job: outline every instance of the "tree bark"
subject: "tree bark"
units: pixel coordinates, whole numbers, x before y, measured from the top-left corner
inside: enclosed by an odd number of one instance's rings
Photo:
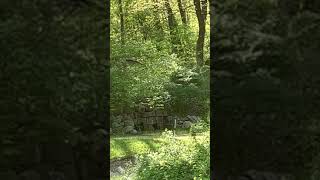
[[[187,25],[187,18],[185,8],[182,2],[182,0],[177,0],[180,14],[182,22],[184,25]]]
[[[205,33],[206,29],[205,28],[206,24],[207,8],[207,0],[194,0],[194,4],[198,21],[199,31],[196,47],[196,58],[197,64],[199,67],[203,66],[204,62],[203,56],[204,56],[203,48],[204,48]]]
[[[169,0],[165,0],[165,7],[167,12],[168,20],[168,24],[170,32],[171,39],[172,43],[172,52],[174,53],[178,52],[177,51],[176,45],[178,44],[178,39],[177,39],[175,31],[177,24],[175,17],[170,4]]]
[[[161,22],[161,18],[159,18],[159,14],[162,12],[160,12],[159,1],[157,0],[153,0],[154,6],[154,14],[155,22],[155,26],[160,34],[161,34],[165,33],[163,31],[162,23]],[[163,37],[164,36],[159,37],[162,39]]]

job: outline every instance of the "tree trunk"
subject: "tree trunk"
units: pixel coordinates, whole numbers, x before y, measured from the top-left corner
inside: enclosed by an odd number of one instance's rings
[[[144,26],[144,21],[142,19],[138,18],[137,20],[140,28],[140,30],[143,36],[143,39],[146,41],[148,38],[148,32]]]
[[[177,0],[180,14],[182,22],[184,25],[187,25],[187,20],[185,8],[183,5],[182,0]]]
[[[161,18],[159,18],[161,11],[160,13],[159,1],[157,0],[153,0],[154,6],[154,12],[155,26],[159,33],[162,34],[164,33],[161,21]],[[165,38],[162,36],[160,36],[160,39]]]
[[[204,62],[203,55],[204,57],[204,51],[203,53],[205,35],[205,31],[207,11],[207,0],[194,0],[194,3],[197,17],[198,21],[199,31],[196,48],[196,58],[197,64],[199,67],[203,66]]]
[[[171,6],[169,2],[169,0],[165,0],[165,5],[167,12],[168,20],[168,24],[170,32],[171,39],[172,43],[172,52],[174,53],[178,52],[177,51],[176,45],[178,44],[178,40],[176,36],[175,30],[177,25],[175,17],[172,10]]]
[[[124,20],[124,16],[123,7],[122,0],[118,0],[119,11],[120,19],[120,30],[121,42],[124,46],[125,42],[125,31]]]

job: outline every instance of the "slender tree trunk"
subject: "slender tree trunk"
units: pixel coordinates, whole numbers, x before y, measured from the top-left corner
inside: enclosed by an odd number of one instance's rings
[[[124,46],[125,42],[125,31],[124,18],[123,5],[122,0],[118,0],[119,11],[120,17],[120,31],[121,35],[120,33],[121,38],[121,42]]]
[[[175,31],[177,24],[175,17],[170,4],[169,0],[165,0],[165,6],[167,11],[168,21],[168,25],[170,30],[170,34],[172,43],[172,52],[174,53],[178,52],[177,51],[176,45],[178,44],[178,39],[177,39]]]
[[[159,34],[163,34],[163,32],[164,34],[162,25],[161,21],[161,18],[159,18],[161,11],[160,13],[159,2],[158,0],[153,0],[154,6],[154,13],[153,11],[155,20],[155,26],[157,29],[159,33]],[[164,36],[160,36],[161,40],[163,37]]]
[[[203,52],[205,36],[205,31],[207,11],[207,0],[194,0],[194,2],[197,18],[198,20],[199,32],[196,47],[196,58],[197,64],[199,67],[203,66],[204,62],[203,55],[204,57],[204,50]]]
[[[184,25],[187,25],[187,20],[185,8],[182,2],[182,0],[177,0],[180,14],[182,22]]]
[[[142,19],[138,19],[138,23],[140,27],[140,32],[142,33],[144,41],[145,39],[145,42],[148,38],[148,32],[145,28],[144,25],[144,21]]]

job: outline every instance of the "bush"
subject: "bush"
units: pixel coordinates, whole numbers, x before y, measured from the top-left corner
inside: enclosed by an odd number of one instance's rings
[[[211,125],[205,122],[198,122],[200,123],[192,124],[192,125],[190,129],[190,134],[193,135],[197,135],[195,134],[200,133],[207,132],[209,130],[210,126]]]
[[[111,94],[110,99],[111,110],[114,112],[122,112],[122,109],[134,108],[135,103],[146,98],[147,97],[165,97],[167,93],[164,90],[164,86],[170,79],[171,74],[175,71],[178,66],[177,63],[179,60],[176,55],[171,54],[165,50],[159,51],[154,43],[150,41],[142,42],[129,42],[124,46],[118,43],[115,43],[111,45],[112,57],[111,62],[112,64],[110,73],[112,78]]]
[[[200,69],[193,69],[191,70],[187,68],[181,68],[173,73],[171,77],[171,82],[166,85],[166,89],[171,96],[171,100],[168,105],[170,110],[175,114],[182,116],[190,115],[190,113],[198,116],[205,117],[209,110],[209,96],[210,98],[209,89],[209,67],[204,67]]]
[[[192,139],[191,137],[189,141],[184,141],[176,139],[173,135],[172,131],[165,131],[162,136],[163,140],[162,145],[158,151],[151,153],[146,156],[140,158],[140,166],[137,173],[138,179],[145,180],[154,179],[152,180],[181,179],[185,180],[192,179],[209,179],[210,164],[209,135],[209,131],[203,137],[196,139]]]

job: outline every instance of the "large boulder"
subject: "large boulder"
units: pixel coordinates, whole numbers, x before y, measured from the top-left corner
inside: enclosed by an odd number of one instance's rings
[[[193,122],[191,123],[196,123],[200,121],[201,119],[201,118],[197,116],[193,116],[189,115],[187,117],[189,121]]]
[[[135,134],[133,135],[138,134],[138,131],[134,129],[133,129],[131,133],[131,134]]]
[[[133,119],[128,119],[124,122],[124,126],[134,126],[134,122]]]
[[[132,132],[134,129],[134,127],[132,126],[126,126],[124,129],[124,133],[128,134],[132,133]]]
[[[186,121],[184,122],[182,127],[185,128],[191,128],[192,124],[190,121]]]
[[[125,173],[125,170],[120,166],[118,166],[116,170],[117,172],[121,174]]]
[[[132,115],[126,114],[128,115],[124,115],[123,120],[125,126],[134,126],[134,117]]]

